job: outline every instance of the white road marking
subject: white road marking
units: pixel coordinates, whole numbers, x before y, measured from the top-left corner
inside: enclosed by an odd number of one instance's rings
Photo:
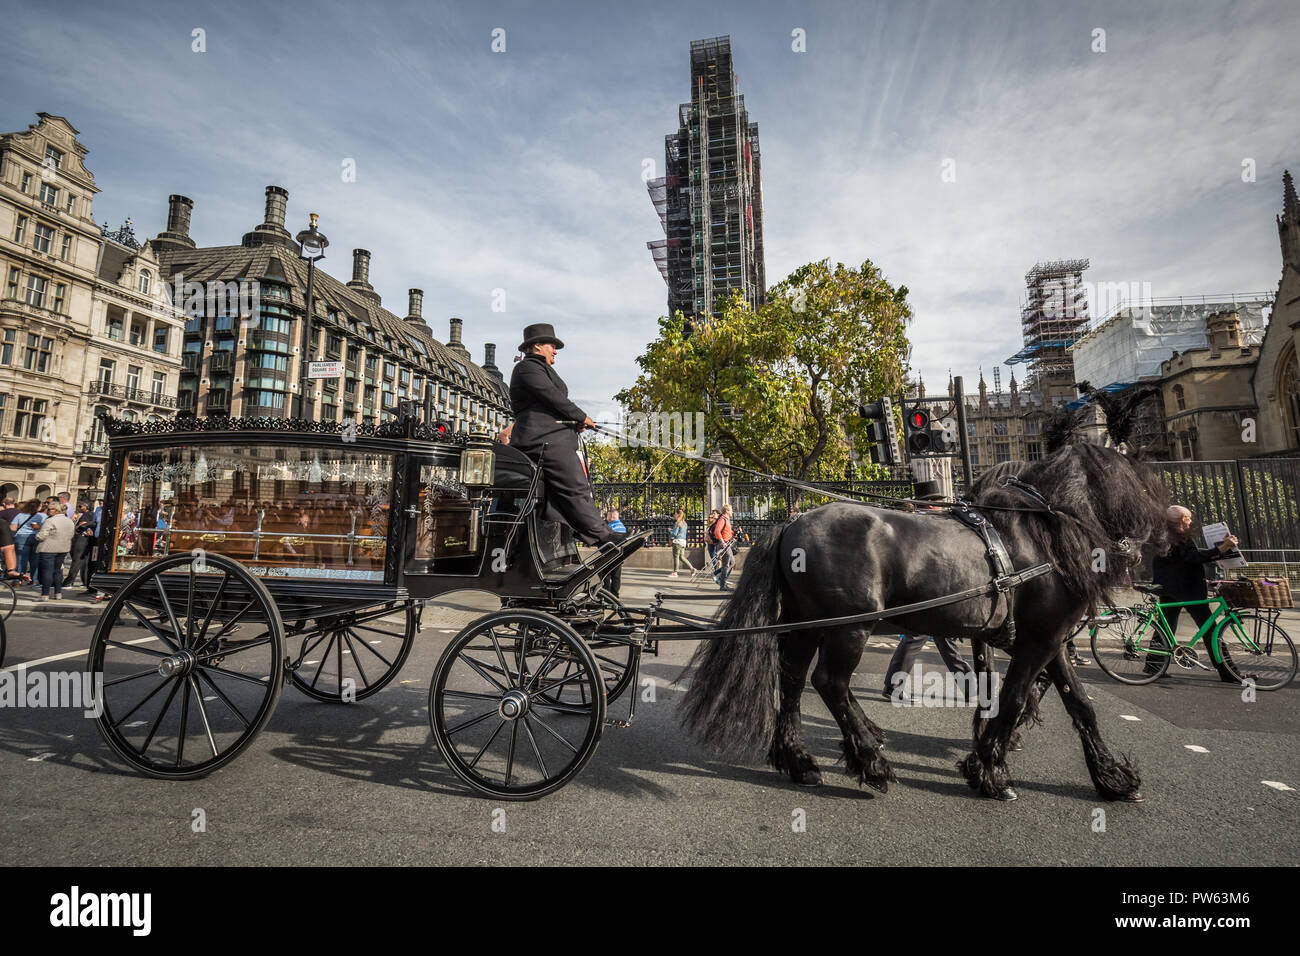
[[[373,640],[369,642],[372,645],[376,645],[382,643],[381,640]]]
[[[1276,790],[1286,792],[1294,792],[1295,788],[1278,781],[1263,780],[1261,783]]]
[[[1209,753],[1208,749],[1198,745],[1184,745],[1187,750],[1198,753]]]
[[[56,755],[54,752],[44,752],[28,759],[28,762],[41,762]]]
[[[148,723],[144,720],[139,720],[130,723],[126,725],[126,729],[142,726]]]
[[[319,663],[319,660],[310,660],[304,662],[304,665],[310,665]]]
[[[14,671],[20,668],[30,668],[44,664],[77,657],[85,657],[89,652],[89,648],[83,650],[75,651],[33,660],[7,666],[1,669],[0,672],[7,672]],[[123,642],[130,645],[136,645],[156,641],[156,637],[151,636],[145,638]]]
[[[1124,714],[1120,714],[1120,718],[1129,721],[1140,722],[1140,718],[1136,716]]]
[[[203,698],[204,701],[212,701],[218,699],[215,695],[211,696],[208,696]]]

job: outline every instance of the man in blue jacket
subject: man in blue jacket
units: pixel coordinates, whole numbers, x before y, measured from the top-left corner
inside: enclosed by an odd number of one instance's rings
[[[591,485],[580,457],[578,432],[594,426],[593,420],[569,399],[567,386],[552,368],[556,353],[563,345],[550,324],[527,325],[519,351],[525,354],[515,365],[510,381],[510,396],[514,421],[507,434],[509,444],[536,462],[540,461],[546,487],[547,519],[567,523],[585,544],[594,545],[620,540],[627,535],[615,531],[606,525],[595,505]]]

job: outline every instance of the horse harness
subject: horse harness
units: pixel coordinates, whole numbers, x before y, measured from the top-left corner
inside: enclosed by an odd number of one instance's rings
[[[986,642],[1004,651],[1011,651],[1016,637],[1016,628],[1014,615],[1015,589],[1025,581],[1051,570],[1051,564],[1043,564],[1017,572],[1005,544],[992,522],[966,501],[962,500],[948,512],[979,535],[985,547],[985,551],[992,575],[993,599],[989,617],[983,630],[988,631],[998,612],[998,594],[1006,596],[1006,618],[1004,624]],[[1014,488],[1040,505],[1044,512],[1054,513],[1048,503],[1034,487],[1013,477],[1007,477],[1004,482],[1005,486]]]

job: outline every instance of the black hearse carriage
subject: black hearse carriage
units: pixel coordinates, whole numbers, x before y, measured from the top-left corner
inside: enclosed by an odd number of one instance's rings
[[[111,447],[95,585],[113,593],[94,634],[88,670],[103,677],[99,730],[115,752],[144,774],[173,779],[200,777],[231,761],[266,725],[285,681],[318,701],[362,701],[392,681],[408,657],[426,600],[464,589],[487,591],[501,598],[502,609],[473,621],[451,640],[433,673],[429,724],[451,769],[478,790],[508,799],[530,799],[555,790],[577,774],[595,750],[610,702],[633,682],[655,611],[628,609],[601,586],[601,578],[646,542],[646,532],[580,556],[567,527],[542,519],[540,470],[520,452],[482,436],[469,437],[410,416],[375,427],[281,419],[183,418],[145,423],[103,419]]]

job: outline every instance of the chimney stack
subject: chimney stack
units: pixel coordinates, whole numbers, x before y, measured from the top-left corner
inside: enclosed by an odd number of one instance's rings
[[[265,204],[264,221],[242,237],[243,247],[255,247],[261,245],[278,245],[285,248],[297,251],[298,246],[293,237],[285,227],[286,212],[288,193],[283,187],[271,185],[265,188]]]
[[[408,293],[409,298],[408,303],[408,313],[404,321],[416,325],[424,325],[424,321],[422,317],[422,303],[423,291],[419,289],[410,289]]]
[[[195,248],[195,243],[189,234],[193,201],[187,197],[174,194],[169,196],[169,207],[166,230],[154,240],[154,246],[161,248]]]
[[[460,353],[467,358],[469,358],[469,353],[462,341],[462,336],[463,320],[457,317],[451,317],[450,322],[450,335],[447,345],[448,348]]]
[[[352,279],[345,283],[347,287],[356,291],[371,300],[378,305],[381,301],[379,294],[375,292],[369,281],[369,271],[371,252],[365,249],[358,248],[353,250],[353,266]]]
[[[274,229],[285,229],[285,223],[288,192],[282,187],[270,185],[266,187],[265,212],[264,221],[262,225]]]

